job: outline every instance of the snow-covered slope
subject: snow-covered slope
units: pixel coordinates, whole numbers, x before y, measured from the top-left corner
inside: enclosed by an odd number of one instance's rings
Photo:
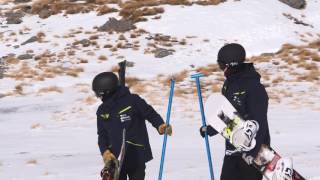
[[[0,17],[1,24],[0,35],[0,58],[13,53],[17,56],[28,53],[40,58],[16,61],[16,57],[8,60],[6,76],[0,82],[0,179],[99,179],[99,169],[103,166],[97,144],[95,111],[100,102],[94,97],[90,86],[92,78],[101,71],[111,70],[118,62],[125,59],[134,62],[134,66],[129,68],[127,76],[139,78],[133,82],[132,91],[139,93],[158,110],[161,115],[165,117],[169,89],[164,80],[170,75],[183,72],[182,82],[177,83],[173,106],[172,124],[174,128],[174,136],[169,138],[163,179],[210,179],[203,140],[198,133],[201,123],[194,82],[188,77],[200,67],[215,63],[217,51],[225,42],[239,42],[245,46],[249,56],[277,52],[285,42],[303,46],[320,38],[320,0],[310,0],[305,10],[295,10],[277,1],[244,1],[230,1],[214,6],[177,6],[161,5],[165,10],[160,19],[149,18],[147,22],[136,23],[138,29],[123,33],[124,39],[117,33],[98,32],[95,27],[101,26],[111,17],[119,18],[118,13],[97,16],[95,12],[71,15],[55,15],[43,20],[36,16],[26,15],[20,25],[5,25],[4,17]],[[320,179],[319,169],[320,165],[320,145],[318,140],[320,97],[319,89],[320,85],[319,79],[301,81],[281,81],[273,84],[265,77],[264,81],[270,85],[267,89],[271,96],[269,116],[272,144],[282,155],[292,157],[296,169],[310,179]],[[163,138],[148,124],[150,138],[155,159],[147,164],[146,179],[157,179]],[[290,79],[296,79],[286,71],[309,72],[292,65],[282,68],[273,64],[289,64],[275,56],[275,62],[255,62],[261,71],[268,70],[271,80],[279,76]],[[215,177],[219,177],[223,155],[224,143],[222,138],[216,137],[210,140],[213,156]],[[215,72],[203,79],[205,98],[214,91],[212,85],[221,86],[221,72]],[[153,43],[158,47],[175,50],[174,54],[161,58],[155,58],[152,52],[154,47]],[[155,42],[151,37],[158,33],[171,36],[170,46]],[[38,42],[20,45],[31,37],[37,35],[42,37]],[[302,21],[308,25],[296,24],[283,14],[288,14]],[[74,43],[88,38],[91,44],[86,47]],[[118,43],[136,45],[136,48],[119,48]],[[319,62],[313,61],[312,71],[319,72]],[[284,92],[280,102],[273,95]],[[14,5],[1,5],[2,12]],[[319,49],[306,47],[310,51],[320,54]],[[103,47],[108,44],[117,49]],[[294,99],[296,104],[288,107]]]

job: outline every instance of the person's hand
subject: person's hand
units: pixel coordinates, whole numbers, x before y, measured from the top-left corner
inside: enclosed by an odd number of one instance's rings
[[[103,154],[103,160],[106,165],[108,161],[109,162],[112,161],[110,162],[115,161],[117,160],[117,159],[113,153],[108,149],[109,150],[106,150]]]
[[[205,137],[205,132],[206,134],[206,131],[209,136],[213,136],[219,133],[211,126],[209,125],[205,126],[200,127],[199,132],[200,130],[200,135],[203,137]]]
[[[119,162],[112,152],[110,150],[106,150],[103,154],[103,158],[105,165],[103,169],[102,169],[100,174],[103,180],[114,179],[115,177],[119,177],[119,171],[118,173],[119,166]]]
[[[113,161],[108,161],[105,165],[103,169],[101,171],[100,175],[102,178],[102,180],[118,179],[120,171],[119,173],[119,165],[117,160],[111,160]]]
[[[160,135],[163,135],[166,131],[166,135],[167,133],[170,137],[172,134],[172,126],[170,125],[168,125],[164,123],[162,124],[158,127],[158,131]]]

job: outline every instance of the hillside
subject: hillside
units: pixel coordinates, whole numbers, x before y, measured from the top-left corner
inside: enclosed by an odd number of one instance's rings
[[[114,1],[53,1],[49,0],[35,1],[0,1],[0,131],[0,179],[98,179],[102,163],[97,144],[95,112],[99,102],[91,91],[91,81],[96,74],[103,71],[117,71],[117,63],[123,60],[129,61],[127,85],[131,87],[132,92],[140,94],[165,117],[168,98],[170,77],[175,76],[177,83],[173,105],[172,124],[174,128],[174,136],[169,139],[165,166],[164,179],[209,179],[204,144],[198,133],[201,122],[194,81],[189,78],[194,72],[202,72],[207,76],[202,79],[204,99],[212,93],[220,91],[224,78],[216,63],[217,53],[220,47],[229,42],[239,42],[246,48],[249,62],[253,62],[262,76],[262,82],[266,86],[270,99],[269,120],[273,147],[285,156],[292,157],[297,170],[310,179],[320,179],[319,169],[320,165],[320,145],[316,138],[318,136],[320,103],[320,15],[319,11],[320,1],[310,0],[304,9],[294,9],[278,1],[192,1],[148,1],[119,4]],[[146,180],[157,178],[161,151],[162,138],[152,127],[148,126],[154,158],[147,166]],[[224,144],[222,138],[216,137],[210,140],[213,153],[215,176],[219,177],[223,154]]]

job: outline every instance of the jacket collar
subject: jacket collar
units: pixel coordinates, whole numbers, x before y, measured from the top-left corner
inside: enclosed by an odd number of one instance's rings
[[[244,63],[234,67],[230,67],[225,73],[225,75],[228,81],[232,81],[241,79],[246,78],[251,78],[260,80],[260,76],[261,77],[257,71],[255,69],[252,63]]]
[[[112,94],[102,98],[103,105],[108,108],[113,107],[116,103],[117,100],[129,94],[131,94],[129,88],[127,87],[120,87]]]

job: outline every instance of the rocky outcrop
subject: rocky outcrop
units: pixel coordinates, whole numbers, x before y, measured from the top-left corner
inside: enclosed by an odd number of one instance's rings
[[[22,22],[22,18],[24,15],[25,14],[19,11],[17,12],[9,12],[5,13],[5,17],[6,17],[7,24],[20,24]]]
[[[120,32],[125,32],[136,28],[133,24],[133,22],[129,20],[125,20],[125,19],[118,20],[115,18],[109,18],[109,20],[97,30],[102,31],[113,32],[111,31]]]
[[[305,0],[279,0],[279,1],[284,3],[288,5],[293,8],[298,9],[304,9],[306,7],[307,3]]]
[[[157,48],[154,52],[154,56],[157,58],[162,58],[173,54],[174,51],[172,50],[165,49],[161,48]]]

